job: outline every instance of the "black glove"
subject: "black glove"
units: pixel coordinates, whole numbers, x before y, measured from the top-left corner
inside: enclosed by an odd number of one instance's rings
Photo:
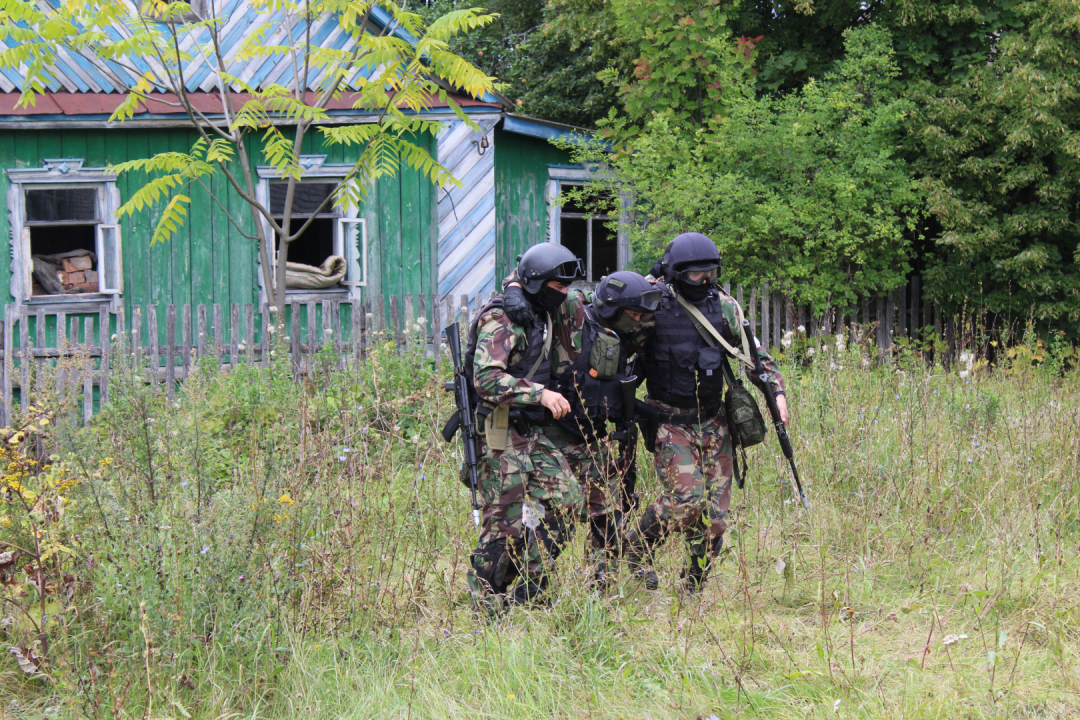
[[[506,314],[513,323],[528,328],[532,327],[536,320],[536,315],[531,303],[526,296],[522,288],[517,286],[510,286],[504,292],[504,303],[503,308]]]

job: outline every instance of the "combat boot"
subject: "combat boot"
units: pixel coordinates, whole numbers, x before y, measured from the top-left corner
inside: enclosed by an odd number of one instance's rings
[[[720,536],[713,541],[707,552],[702,552],[704,543],[696,547],[691,544],[691,556],[688,564],[683,570],[680,577],[680,588],[692,596],[700,592],[706,581],[716,558],[722,548],[723,537]]]
[[[663,537],[663,525],[657,517],[654,507],[649,506],[636,529],[629,530],[624,538],[625,557],[635,579],[643,580],[646,590],[656,590],[659,586],[659,578],[652,566],[653,550]]]

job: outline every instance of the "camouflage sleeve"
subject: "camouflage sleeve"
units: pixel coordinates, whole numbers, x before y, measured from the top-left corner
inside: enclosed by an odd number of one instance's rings
[[[784,380],[769,352],[750,329],[748,341],[754,344],[761,359],[762,366],[775,394],[785,394]],[[726,321],[727,340],[735,347],[741,347],[742,340],[736,330],[740,325],[738,318],[743,316],[741,308],[736,300],[728,295],[721,293],[722,301],[722,311]],[[744,365],[745,374],[752,383],[761,389],[761,381],[753,371]]]
[[[571,362],[577,358],[582,348],[586,308],[592,301],[592,291],[580,288],[573,287],[568,290],[568,298],[556,311],[553,324],[560,362],[566,357]]]
[[[503,279],[501,287],[504,292],[509,285],[513,282],[517,282],[518,280],[516,272],[516,268],[514,268],[507,277]]]
[[[532,405],[539,404],[543,386],[522,378],[515,378],[505,371],[525,353],[525,330],[512,324],[501,309],[493,309],[481,320],[478,330],[476,351],[473,359],[475,371],[474,380],[476,391],[483,400],[498,404]]]

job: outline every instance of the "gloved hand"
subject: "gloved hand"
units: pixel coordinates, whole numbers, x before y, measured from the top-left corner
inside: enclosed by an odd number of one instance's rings
[[[536,313],[521,287],[512,284],[504,292],[504,310],[506,314],[513,323],[529,329],[536,322]]]

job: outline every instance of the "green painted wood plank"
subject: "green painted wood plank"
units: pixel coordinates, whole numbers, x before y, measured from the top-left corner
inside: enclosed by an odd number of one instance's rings
[[[133,306],[143,306],[150,302],[153,277],[149,244],[152,233],[152,209],[145,208],[122,221],[122,230],[125,301],[128,318],[133,318]],[[107,150],[110,160],[116,160],[122,157],[133,159],[148,158],[150,153],[149,131],[139,129],[108,137]],[[118,181],[118,186],[123,202],[129,198],[149,180],[146,172],[125,173]],[[140,330],[145,338],[145,331]]]
[[[116,132],[98,129],[86,130],[86,135],[85,164],[91,167],[103,167],[107,165],[106,154],[106,132]]]
[[[229,282],[229,236],[232,232],[226,211],[222,205],[227,205],[232,191],[223,172],[219,170],[209,180],[212,191],[221,203],[212,201],[208,212],[210,223],[210,252],[209,265],[205,266],[210,284],[206,290],[209,294],[208,298],[194,297],[195,304],[204,303],[210,305],[227,301]],[[202,272],[204,267],[196,263],[196,272]]]
[[[214,256],[214,227],[213,216],[218,207],[212,198],[209,191],[200,184],[196,183],[191,186],[191,209],[187,223],[189,230],[189,256],[188,256],[190,279],[188,302],[194,307],[201,303],[214,303],[214,297]],[[207,188],[212,189],[212,179],[207,178],[204,182]],[[179,314],[181,305],[177,305]]]
[[[62,158],[64,154],[63,133],[52,131],[42,131],[38,136],[38,161],[35,166],[40,166],[45,159]],[[73,137],[72,143],[75,150],[82,148],[80,154],[74,157],[81,157],[85,150],[85,140],[82,133],[72,133]]]
[[[87,132],[84,130],[76,130],[74,131],[66,131],[58,133],[57,141],[60,147],[61,154],[55,157],[83,159],[85,166],[91,167],[95,165],[87,160]]]
[[[243,303],[257,301],[256,259],[258,255],[258,248],[255,240],[246,239],[241,232],[234,227],[230,227],[228,237],[228,273],[229,277],[228,292],[228,303],[238,302]],[[254,235],[255,231],[250,206],[237,193],[229,191],[227,204],[230,214],[237,219],[248,235]],[[262,143],[252,139],[248,144],[253,173],[257,183],[256,167],[263,162],[261,150]],[[242,176],[238,166],[237,179],[242,183]],[[225,307],[226,300],[221,301]]]
[[[379,179],[379,212],[381,223],[382,263],[377,267],[377,271],[382,273],[382,293],[388,295],[402,295],[404,285],[402,256],[401,193],[399,177],[384,178]]]
[[[149,302],[157,306],[159,315],[164,318],[165,306],[171,299],[171,240],[149,247],[153,232],[161,216],[162,209],[166,203],[162,201],[152,208],[150,214],[150,225],[145,239],[148,249],[149,267],[151,271]],[[149,132],[148,143],[148,157],[174,149],[170,143],[170,130],[154,130]]]
[[[39,133],[35,132],[19,133],[18,141],[15,144],[15,166],[21,168],[36,167],[40,167],[38,148],[38,143]]]
[[[205,217],[205,204],[196,203],[195,198],[200,189],[195,182],[179,191],[191,198],[187,217],[170,240],[166,241],[170,252],[170,288],[167,303],[175,304],[178,312],[183,305],[191,303],[192,289],[192,279],[191,248],[194,225],[202,222]],[[179,152],[189,152],[198,137],[196,132],[185,129],[177,129],[170,132],[170,149]],[[173,337],[172,341],[177,342],[178,338]]]
[[[418,180],[418,173],[403,166],[399,171],[397,181],[400,189],[401,265],[400,274],[402,293],[417,293],[421,291],[423,280],[423,253],[422,248],[423,218],[420,212],[420,190]]]

